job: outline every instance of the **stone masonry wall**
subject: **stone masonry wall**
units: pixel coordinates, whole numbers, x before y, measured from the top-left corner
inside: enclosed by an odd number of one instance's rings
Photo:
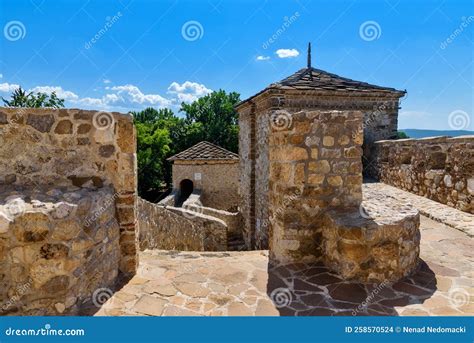
[[[269,184],[269,145],[268,147],[270,124],[270,115],[268,112],[256,113],[256,127],[255,148],[256,152],[255,171],[256,176],[255,189],[255,218],[256,222],[255,231],[255,249],[268,249],[268,227],[269,223],[268,218],[268,206]]]
[[[0,315],[74,315],[81,314],[84,307],[94,301],[94,293],[99,290],[113,289],[118,274],[120,259],[120,248],[119,243],[120,233],[114,206],[114,190],[107,185],[97,190],[73,187],[22,189],[16,187],[3,185],[0,194]]]
[[[120,243],[120,270],[125,273],[134,273],[138,262],[137,251],[138,237],[135,217],[137,181],[136,174],[136,144],[134,127],[130,116],[117,113],[112,113],[71,109],[26,109],[0,108],[0,185],[12,187],[21,192],[24,190],[65,188],[69,191],[84,189],[99,190],[104,187],[110,187],[114,191],[112,205],[119,227]],[[94,213],[97,209],[91,208],[88,218],[101,215]]]
[[[474,213],[474,136],[454,137],[456,138],[439,137],[419,139],[387,140],[376,142],[371,167],[371,174],[383,182],[453,207],[469,213]]]
[[[359,206],[362,200],[361,184],[362,180],[361,146],[363,138],[362,113],[354,111],[305,111],[294,113],[283,111],[276,111],[273,115],[274,124],[270,133],[269,144],[270,173],[269,180],[270,250],[271,258],[281,263],[304,262],[316,261],[322,258],[322,243],[323,213],[330,208]]]
[[[138,260],[138,247],[137,223],[135,219],[136,193],[136,182],[135,133],[131,117],[123,114],[69,109],[56,109],[0,108],[0,188],[0,270],[2,311],[13,314],[79,314],[85,303],[92,301],[94,291],[104,287],[113,289],[119,270],[126,274],[134,274]]]
[[[239,150],[240,186],[239,190],[240,194],[240,211],[242,214],[242,224],[243,238],[248,249],[253,249],[254,233],[252,226],[252,215],[251,211],[252,205],[252,170],[253,166],[252,155],[253,143],[251,139],[252,125],[252,116],[250,107],[239,111]]]
[[[179,191],[180,182],[185,179],[193,180],[194,188],[201,191],[201,200],[203,205],[209,207],[227,211],[231,210],[236,211],[239,204],[239,165],[238,161],[233,162],[223,161],[222,162],[216,161],[199,162],[193,161],[186,162],[184,161],[174,161],[172,168],[173,180],[173,188]],[[195,173],[200,173],[201,180],[195,180]]]
[[[225,222],[219,219],[203,214],[180,208],[170,207],[154,204],[140,198],[138,198],[138,215],[140,231],[140,249],[158,249],[188,251],[223,251],[227,250],[227,226]]]

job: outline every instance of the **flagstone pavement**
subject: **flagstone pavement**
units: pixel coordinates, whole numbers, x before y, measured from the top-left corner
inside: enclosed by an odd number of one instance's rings
[[[422,237],[420,268],[415,274],[397,283],[365,284],[344,281],[321,265],[294,265],[275,267],[269,266],[268,251],[226,252],[179,252],[156,250],[141,252],[139,272],[105,302],[95,315],[120,316],[260,316],[367,315],[436,315],[450,316],[474,314],[473,293],[473,244],[467,234],[423,216],[420,228]]]

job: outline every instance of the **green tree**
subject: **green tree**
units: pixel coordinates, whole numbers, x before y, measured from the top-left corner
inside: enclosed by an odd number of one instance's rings
[[[138,112],[131,112],[137,129],[138,188],[140,196],[153,201],[156,200],[156,195],[166,186],[170,188],[172,179],[171,164],[167,158],[190,147],[199,142],[205,140],[212,142],[234,152],[238,152],[238,115],[234,108],[240,100],[239,94],[235,93],[226,94],[224,90],[212,93],[189,104],[182,103],[181,109],[185,114],[184,118],[176,116],[170,109],[160,109],[148,108]]]
[[[2,101],[6,107],[17,107],[40,108],[60,108],[64,107],[64,99],[59,99],[54,91],[49,95],[45,93],[37,92],[39,93],[31,92],[27,92],[20,87],[18,89],[14,90],[11,96],[11,100],[7,100],[2,97]]]
[[[409,137],[406,133],[402,131],[398,131],[397,134],[397,139],[404,139],[409,138]]]
[[[137,153],[138,175],[138,191],[140,195],[146,198],[148,192],[159,190],[164,186],[165,174],[165,166],[166,158],[169,154],[171,141],[168,130],[159,128],[154,124],[135,122],[137,134]]]
[[[139,188],[142,196],[146,197],[145,191],[156,190],[165,185],[169,188],[172,182],[171,165],[166,159],[179,151],[186,139],[186,127],[184,119],[176,117],[170,109],[161,109],[148,108],[139,112],[131,112],[136,126],[141,126],[148,129],[142,129],[140,135],[137,134],[139,149],[140,151],[140,141],[158,131],[165,132],[169,140],[166,145],[155,145],[153,155],[159,158],[159,162],[148,158],[144,158],[138,161],[139,176],[142,170],[149,171],[158,165],[160,166],[160,173],[148,172],[142,174],[142,179],[139,178]],[[151,179],[145,181],[144,178]]]
[[[234,152],[238,152],[238,114],[234,107],[240,102],[240,95],[235,92],[227,93],[223,90],[219,90],[203,97],[202,97],[190,104],[182,103],[180,111],[184,112],[186,116],[187,125],[200,124],[197,126],[193,127],[192,134],[193,142],[188,140],[189,144],[192,145],[202,140],[206,140]]]

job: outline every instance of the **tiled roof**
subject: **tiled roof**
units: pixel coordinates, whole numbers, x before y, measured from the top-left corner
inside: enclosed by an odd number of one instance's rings
[[[305,68],[300,70],[294,74],[272,85],[282,88],[308,89],[332,90],[336,91],[340,90],[347,91],[391,92],[405,93],[403,91],[399,91],[393,88],[383,87],[342,77],[322,70],[310,67],[311,68]]]
[[[167,159],[171,161],[180,160],[238,160],[239,156],[236,154],[221,147],[206,141],[202,141],[191,147]]]
[[[392,93],[400,97],[404,95],[405,91],[396,90],[395,88],[383,87],[347,78],[318,69],[311,67],[303,68],[292,75],[278,82],[270,84],[268,87],[249,98],[241,102],[238,106],[259,95],[270,89],[299,90],[318,90],[322,91],[347,93],[351,92],[364,93]]]

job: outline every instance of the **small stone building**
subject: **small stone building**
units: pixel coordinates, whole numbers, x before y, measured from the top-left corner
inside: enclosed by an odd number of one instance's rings
[[[323,138],[316,135],[308,136],[303,132],[306,124],[295,123],[294,114],[303,111],[337,111],[347,113],[362,112],[362,120],[364,145],[363,160],[368,160],[373,141],[396,138],[399,100],[406,93],[392,88],[382,87],[346,78],[311,67],[310,49],[308,50],[308,66],[279,82],[273,83],[266,88],[237,105],[240,129],[239,144],[241,184],[240,189],[242,201],[241,210],[244,220],[244,236],[248,249],[262,249],[268,247],[269,205],[269,187],[272,168],[269,158],[270,147],[287,143],[279,141],[281,135],[287,137],[285,132],[291,127],[292,143],[301,146],[302,152],[307,151],[313,159],[328,157],[337,158],[342,151],[335,148],[348,144],[351,139],[338,130],[338,125],[333,125],[328,121],[322,129],[329,138],[323,143]],[[341,168],[345,168],[346,162],[341,160]],[[322,145],[322,150],[318,151],[316,147]],[[361,142],[350,142],[358,146]],[[301,134],[297,135],[299,129]]]
[[[239,203],[239,156],[234,153],[216,145],[205,141],[203,141],[167,159],[173,162],[172,170],[173,188],[177,195],[178,207],[192,193],[199,193],[203,206],[229,211],[236,211]]]

